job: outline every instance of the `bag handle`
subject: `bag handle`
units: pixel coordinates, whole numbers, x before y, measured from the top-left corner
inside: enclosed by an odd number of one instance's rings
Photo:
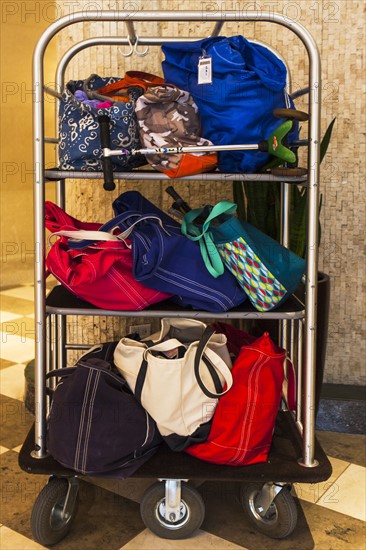
[[[216,278],[224,273],[225,266],[214,242],[210,231],[209,231],[211,222],[215,222],[216,219],[223,214],[229,215],[236,211],[237,204],[227,201],[221,201],[211,208],[209,213],[204,222],[201,226],[201,230],[194,222],[207,212],[207,207],[194,209],[186,213],[182,221],[181,230],[184,235],[189,239],[193,241],[199,241],[201,254],[207,269],[212,276]]]
[[[73,366],[75,367],[71,367],[55,369],[47,373],[45,377],[47,381],[48,380],[52,378],[57,377],[61,378],[70,376],[76,372],[77,368],[77,366]]]
[[[231,388],[233,384],[233,380],[231,371],[224,361],[213,351],[207,348],[208,343],[215,332],[209,325],[205,330],[202,337],[199,342],[195,356],[194,369],[197,382],[201,390],[207,397],[214,398],[219,398],[226,394]],[[205,385],[200,375],[200,367],[201,359],[205,356],[208,358],[213,368],[220,372],[224,378],[227,387],[224,391],[216,393],[211,392]]]
[[[148,87],[160,85],[165,85],[166,83],[163,78],[153,74],[141,71],[127,71],[124,78],[115,82],[102,87],[103,88],[98,89],[97,93],[106,96],[113,93],[132,86],[139,86],[146,91]]]
[[[70,239],[80,240],[82,241],[87,240],[91,243],[95,241],[119,241],[123,240],[118,236],[111,233],[106,232],[102,231],[84,230],[61,230],[55,232],[50,235],[50,239],[54,236],[59,236],[66,237]],[[80,248],[77,246],[69,246],[72,248]],[[72,244],[69,240],[70,245]]]
[[[155,214],[147,214],[141,215],[141,213],[132,211],[120,214],[103,225],[97,231],[79,230],[73,231],[63,230],[53,233],[53,235],[65,236],[71,239],[68,244],[70,248],[76,250],[83,249],[94,244],[97,241],[123,241],[129,249],[131,246],[125,242],[132,232],[135,226],[142,221],[154,219],[158,221],[164,231],[168,232],[164,227],[161,219]],[[133,223],[118,235],[112,233],[115,229],[120,228],[119,224],[133,217],[139,217]]]
[[[91,352],[88,352],[81,356],[78,360],[75,366],[71,367],[63,368],[56,369],[46,373],[46,380],[56,377],[61,379],[66,378],[76,373],[77,370],[81,367],[86,367],[86,368],[100,371],[114,381],[117,387],[122,389],[126,388],[127,384],[126,380],[121,376],[115,373],[109,369],[110,364],[108,360],[97,358],[89,357],[87,361],[83,361],[84,355],[87,355]],[[55,392],[52,388],[51,393]]]
[[[112,231],[118,227],[120,228],[119,224],[125,222],[129,219],[135,217],[139,218],[130,225],[121,233],[120,237],[125,238],[129,237],[133,230],[136,225],[143,221],[148,220],[156,220],[164,231],[169,235],[169,232],[164,228],[163,223],[161,219],[157,214],[151,213],[142,214],[137,211],[129,211],[117,215],[117,216],[108,222],[101,226],[101,231]]]
[[[207,397],[214,398],[218,398],[224,395],[231,389],[233,382],[232,373],[224,361],[215,353],[212,350],[206,349],[209,341],[216,332],[210,327],[207,326],[198,344],[195,356],[194,365],[194,371],[197,382],[201,390]],[[181,342],[176,339],[171,339],[146,349],[144,353],[144,357],[140,367],[135,386],[135,398],[141,403],[142,390],[146,379],[148,364],[146,357],[146,352],[153,350],[167,351],[175,348],[181,346]],[[208,359],[212,367],[216,370],[220,372],[224,379],[227,387],[225,391],[221,392],[213,393],[205,386],[200,374],[200,363],[204,356]]]

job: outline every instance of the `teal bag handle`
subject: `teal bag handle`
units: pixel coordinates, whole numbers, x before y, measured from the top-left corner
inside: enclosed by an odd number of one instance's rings
[[[207,207],[194,209],[185,214],[181,226],[181,232],[189,239],[193,241],[199,241],[201,254],[207,269],[212,276],[216,278],[223,274],[225,267],[219,252],[216,247],[210,231],[210,224],[223,214],[231,214],[237,210],[237,204],[227,201],[221,201],[209,210],[209,214],[202,225],[193,223],[207,210]]]

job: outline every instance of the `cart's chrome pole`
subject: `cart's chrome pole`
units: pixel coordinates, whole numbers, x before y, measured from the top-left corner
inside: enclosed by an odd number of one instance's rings
[[[125,22],[127,29],[128,37],[130,41],[130,43],[135,44],[137,40],[137,36],[135,30],[134,24],[133,24],[132,20],[126,20]]]
[[[47,340],[46,345],[46,367],[45,369],[46,373],[50,372],[52,365],[53,350],[52,345],[52,315],[46,315],[46,336]],[[49,380],[49,385],[52,389],[54,386],[54,379]],[[47,415],[49,408],[49,399],[46,398],[46,403]]]
[[[295,321],[291,319],[290,324],[290,356],[293,363],[296,359],[296,346]]]
[[[315,455],[315,386],[316,352],[317,300],[318,266],[318,227],[319,193],[320,139],[320,114],[321,92],[321,69],[320,56],[316,45],[310,36],[305,44],[308,50],[310,75],[309,84],[310,91],[309,100],[309,140],[308,163],[308,227],[306,289],[305,344],[304,383],[303,442],[303,458],[299,463],[306,467],[314,467],[318,465]]]
[[[55,94],[56,99],[54,108],[55,110],[55,135],[58,136],[59,134],[59,120],[58,116],[61,98],[62,98],[63,85],[59,82],[57,75],[57,70],[56,68],[55,85]],[[66,207],[66,198],[65,183],[65,179],[61,179],[56,182],[56,204],[65,210]],[[59,146],[57,143],[55,152],[56,160],[56,165],[58,165],[59,150]],[[49,90],[48,93],[53,94]]]
[[[45,194],[44,183],[44,104],[43,89],[44,75],[43,68],[44,48],[41,40],[36,47],[33,58],[33,85],[34,89],[33,112],[33,146],[34,168],[34,233],[35,253],[34,276],[35,320],[35,448],[32,455],[37,458],[43,458],[46,454],[45,448],[46,408],[45,383],[45,371],[47,355],[46,350],[47,333],[46,326],[45,291],[45,256],[44,209]]]
[[[297,90],[294,92],[290,94],[291,99],[293,99],[293,100],[303,96],[304,95],[309,93],[309,87],[308,87],[301,89]]]
[[[66,316],[62,315],[57,315],[56,319],[57,319],[58,330],[57,331],[59,340],[57,350],[58,354],[57,359],[57,368],[62,368],[66,367],[67,358],[66,353]]]
[[[52,356],[52,360],[51,365],[53,370],[58,368],[57,358],[58,358],[59,349],[59,345],[58,322],[58,314],[53,314],[49,317],[51,317],[51,325],[52,329],[51,331],[51,335],[52,343],[51,341]]]
[[[289,221],[290,205],[290,184],[282,181],[281,186],[281,209],[280,230],[281,244],[287,248],[289,248],[289,243],[290,225]],[[281,344],[284,349],[288,350],[288,320],[283,320],[281,324]]]
[[[221,32],[224,22],[225,21],[217,21],[215,25],[213,30],[211,34],[212,37],[217,36],[219,36]]]
[[[298,323],[297,361],[296,364],[297,367],[295,371],[296,375],[296,417],[297,423],[303,425],[302,403],[303,399],[302,392],[303,365],[303,334],[304,322],[301,318]]]

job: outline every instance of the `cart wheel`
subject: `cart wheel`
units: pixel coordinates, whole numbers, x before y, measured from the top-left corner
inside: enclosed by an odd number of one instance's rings
[[[305,121],[309,120],[309,116],[308,113],[294,109],[280,108],[273,110],[273,112],[274,116],[278,118],[292,120]]]
[[[251,483],[242,487],[241,494],[241,501],[245,511],[246,511],[252,524],[256,527],[257,530],[265,535],[275,539],[281,539],[290,535],[296,526],[298,513],[295,501],[286,486],[276,495],[265,515],[261,514],[256,505],[256,499],[260,492],[263,485],[259,483]]]
[[[187,538],[197,529],[201,526],[204,518],[205,508],[202,498],[198,492],[188,485],[182,483],[181,490],[180,515],[177,521],[170,521],[165,518],[165,484],[161,482],[157,482],[148,488],[144,495],[140,505],[140,510],[142,519],[145,524],[153,533],[162,538],[171,539],[180,539]]]
[[[72,510],[65,518],[62,513],[68,489],[68,479],[56,478],[50,480],[38,495],[33,507],[30,521],[32,533],[36,541],[45,546],[50,546],[55,544],[62,540],[69,532],[76,515],[78,504],[78,493],[76,496]]]
[[[276,176],[291,177],[289,176],[296,177],[303,176],[307,174],[307,169],[299,167],[293,167],[295,168],[287,167],[275,167],[271,169],[271,174]]]

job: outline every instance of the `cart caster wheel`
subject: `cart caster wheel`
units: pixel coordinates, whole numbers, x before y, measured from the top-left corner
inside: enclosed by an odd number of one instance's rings
[[[194,531],[200,527],[204,518],[205,509],[203,501],[199,493],[189,485],[182,483],[181,489],[180,516],[176,521],[170,521],[165,518],[165,484],[162,482],[157,482],[147,489],[140,504],[140,511],[142,519],[146,527],[159,537],[169,539],[180,539],[187,538],[192,535]]]
[[[275,167],[271,169],[271,174],[275,176],[290,177],[290,176],[295,177],[303,176],[307,174],[307,169],[299,167],[293,167],[295,168],[287,167]]]
[[[68,480],[63,478],[56,478],[50,480],[39,494],[33,506],[30,523],[33,536],[36,541],[45,546],[51,546],[61,541],[69,532],[76,515],[78,504],[78,494],[75,493],[74,502],[70,511],[65,518],[63,514],[63,509],[69,486]]]
[[[273,115],[278,118],[290,120],[306,121],[310,119],[308,113],[294,109],[280,108],[273,110]]]
[[[277,494],[264,516],[256,506],[256,500],[261,490],[263,485],[259,483],[251,483],[242,487],[241,494],[241,501],[245,511],[248,515],[250,521],[258,531],[267,536],[276,539],[283,539],[290,535],[296,527],[298,514],[296,503],[286,486]]]

